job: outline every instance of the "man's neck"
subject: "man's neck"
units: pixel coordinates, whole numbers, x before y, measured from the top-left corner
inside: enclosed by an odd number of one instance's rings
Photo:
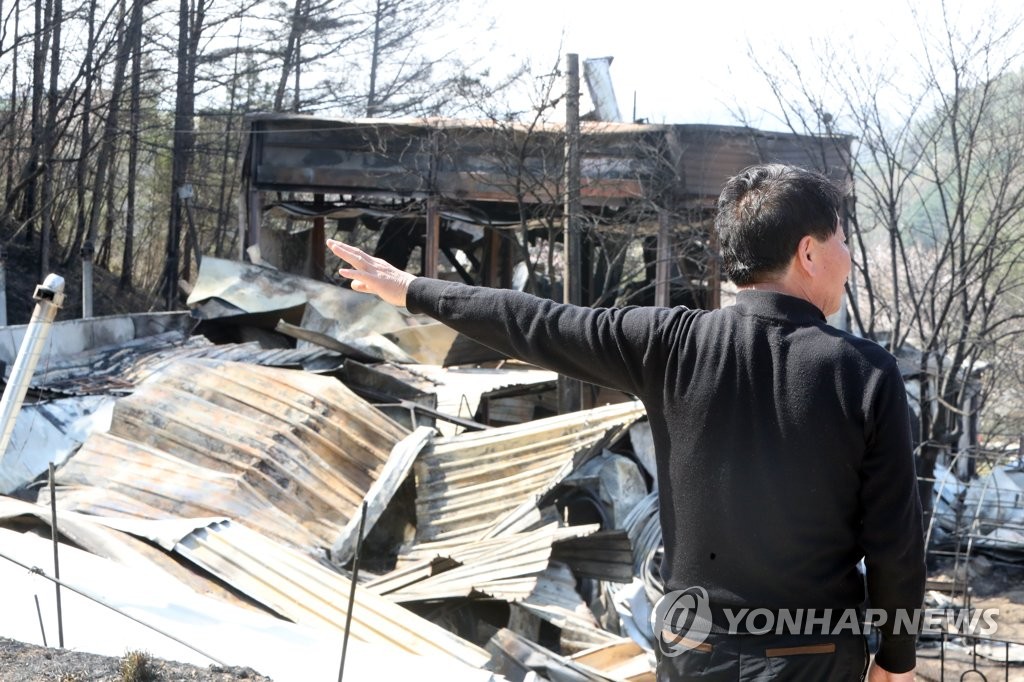
[[[787,295],[802,299],[811,303],[820,309],[820,306],[811,298],[806,290],[797,283],[792,282],[785,278],[781,278],[777,280],[757,282],[744,286],[739,287],[739,290],[770,291]]]

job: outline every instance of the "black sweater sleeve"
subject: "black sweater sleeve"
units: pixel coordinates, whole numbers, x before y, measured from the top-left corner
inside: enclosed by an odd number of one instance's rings
[[[918,493],[909,422],[909,413],[903,380],[894,362],[870,395],[871,403],[867,446],[862,467],[861,503],[863,511],[861,544],[865,554],[868,593],[871,608],[885,610],[885,621],[880,627],[882,642],[876,660],[882,668],[894,673],[905,672],[913,668],[915,663],[915,625],[908,626],[908,618],[914,618],[923,604],[925,577],[924,549],[921,505]]]
[[[663,308],[636,307],[600,309],[561,304],[517,291],[471,286],[419,277],[410,284],[407,297],[407,306],[411,312],[427,314],[471,338],[508,355],[581,380],[643,397],[642,367],[662,366],[659,345],[654,342],[658,328],[671,311]]]

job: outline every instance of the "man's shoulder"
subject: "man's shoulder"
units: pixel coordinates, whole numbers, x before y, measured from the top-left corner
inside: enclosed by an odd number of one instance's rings
[[[879,369],[886,370],[894,370],[898,369],[897,359],[883,346],[873,339],[865,338],[839,329],[824,323],[819,326],[823,334],[832,340],[837,349],[845,355],[852,358],[857,358]]]

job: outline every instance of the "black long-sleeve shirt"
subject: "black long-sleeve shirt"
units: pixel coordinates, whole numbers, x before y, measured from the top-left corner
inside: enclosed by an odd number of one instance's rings
[[[595,309],[560,304],[514,291],[473,287],[418,277],[408,289],[408,309],[426,313],[474,339],[510,355],[570,376],[636,395],[645,404],[655,443],[666,561],[663,570],[667,590],[704,586],[713,605],[724,608],[812,609],[855,609],[864,599],[863,580],[855,566],[864,556],[870,605],[888,612],[878,663],[891,672],[909,671],[915,664],[914,636],[892,634],[896,609],[916,610],[923,604],[924,548],[905,388],[894,357],[878,345],[829,327],[820,310],[805,300],[773,292],[741,290],[734,306],[715,311],[642,307]]]

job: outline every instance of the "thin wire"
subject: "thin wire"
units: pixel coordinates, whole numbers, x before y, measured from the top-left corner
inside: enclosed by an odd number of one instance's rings
[[[42,569],[30,566],[0,552],[0,557],[9,561],[31,573],[38,575],[60,586],[70,590],[135,622],[160,634],[206,657],[223,667],[228,667],[229,665],[206,652],[171,634],[153,625],[139,619],[89,594],[82,590],[46,574]]]

